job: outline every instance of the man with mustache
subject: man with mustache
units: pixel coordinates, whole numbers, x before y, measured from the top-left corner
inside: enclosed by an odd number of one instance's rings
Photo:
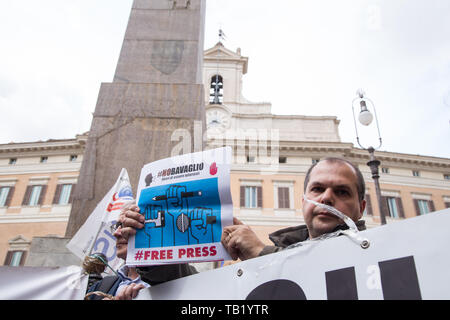
[[[303,199],[302,203],[305,225],[291,227],[279,230],[269,235],[270,240],[274,243],[274,246],[266,246],[249,226],[243,224],[238,219],[234,218],[234,225],[225,227],[223,231],[221,241],[234,260],[240,259],[245,260],[259,256],[276,252],[296,243],[319,237],[324,234],[348,228],[343,220],[323,209],[308,202]],[[306,175],[304,185],[304,194],[308,199],[334,207],[354,221],[359,230],[365,230],[365,223],[361,218],[366,207],[365,194],[365,185],[363,177],[359,169],[348,161],[340,158],[326,158],[310,167]]]

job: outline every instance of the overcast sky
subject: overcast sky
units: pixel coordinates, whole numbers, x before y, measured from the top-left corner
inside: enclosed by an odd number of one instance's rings
[[[383,143],[380,150],[450,158],[450,1],[446,0],[234,0],[207,0],[205,49],[212,47],[218,40],[218,29],[222,28],[226,35],[225,46],[234,51],[240,46],[243,55],[249,57],[248,71],[243,80],[243,96],[252,102],[272,102],[272,113],[277,114],[336,116],[340,121],[340,137],[343,142],[356,143],[351,104],[358,88],[362,88],[375,105]],[[0,143],[69,138],[89,130],[101,82],[112,82],[131,8],[132,0],[0,0]],[[364,146],[375,145],[376,136],[366,131],[360,131],[360,139]],[[375,122],[369,129],[376,133]]]

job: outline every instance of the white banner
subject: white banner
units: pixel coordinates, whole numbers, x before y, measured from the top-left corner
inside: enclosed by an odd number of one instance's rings
[[[82,268],[78,266],[60,267],[13,267],[5,266],[0,268],[0,300],[83,300],[85,296],[88,282],[88,276],[84,274]]]
[[[116,240],[111,231],[111,225],[116,223],[122,207],[124,204],[133,200],[133,196],[128,174],[126,169],[123,168],[115,184],[105,196],[66,246],[70,251],[83,260],[88,255],[95,253],[102,253],[107,257],[108,263],[115,271],[124,263],[123,259],[117,258],[116,253]],[[108,267],[104,272],[110,273]]]
[[[201,273],[142,290],[137,299],[237,300],[268,299],[306,299],[310,300],[343,299],[377,300],[414,299],[450,299],[450,256],[449,252],[450,236],[448,229],[450,222],[450,208],[441,211],[380,226],[358,233],[361,237],[369,240],[369,246],[365,249],[351,238],[345,235],[318,241],[311,241],[303,246],[234,264],[223,268]]]

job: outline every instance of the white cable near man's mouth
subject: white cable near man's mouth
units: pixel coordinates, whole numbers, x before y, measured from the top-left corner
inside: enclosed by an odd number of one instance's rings
[[[358,235],[359,231],[356,225],[353,220],[335,208],[331,206],[325,204],[319,203],[313,200],[308,199],[305,194],[303,196],[304,200],[315,205],[316,206],[324,209],[343,220],[345,224],[351,229],[346,231],[341,231],[342,233],[347,235],[353,240],[360,244],[363,249],[367,249],[371,243],[367,240],[369,239],[362,238]]]
[[[357,227],[353,220],[335,208],[331,206],[325,204],[319,203],[313,200],[308,199],[305,194],[303,196],[304,200],[326,210],[332,214],[343,220],[349,228],[355,231],[358,231]]]

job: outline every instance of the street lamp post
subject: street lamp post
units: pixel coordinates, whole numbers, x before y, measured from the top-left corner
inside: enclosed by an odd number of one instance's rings
[[[367,163],[371,171],[375,186],[378,203],[380,214],[381,223],[382,225],[386,224],[385,212],[383,211],[379,181],[379,169],[380,161],[376,159],[374,154],[375,150],[381,148],[382,142],[375,107],[372,101],[366,97],[364,92],[360,88],[357,92],[357,96],[352,102],[352,108],[355,128],[357,141],[358,145],[369,152],[370,159]],[[378,130],[379,146],[375,148],[371,146],[365,149],[360,143],[359,138],[356,121],[354,110],[354,102],[359,100],[360,104],[360,112],[358,118],[359,121],[362,125],[367,126],[371,124],[373,120],[373,116],[371,112],[367,109],[367,102],[370,102],[374,111],[377,129]]]

